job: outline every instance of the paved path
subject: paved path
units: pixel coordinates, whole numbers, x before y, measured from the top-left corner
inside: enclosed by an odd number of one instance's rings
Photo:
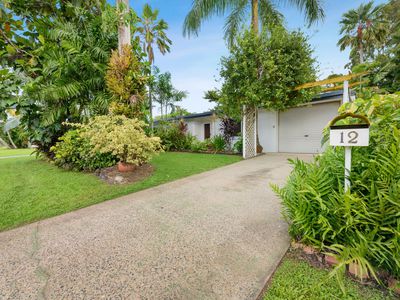
[[[289,242],[286,223],[281,220],[279,201],[269,188],[269,182],[283,183],[290,170],[286,160],[288,155],[277,154],[263,156],[190,177],[83,209],[12,230],[0,233],[0,299],[254,299],[257,295],[287,249]],[[311,156],[302,155],[306,160]]]

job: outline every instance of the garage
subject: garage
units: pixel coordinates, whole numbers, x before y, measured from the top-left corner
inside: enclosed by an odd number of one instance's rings
[[[338,102],[331,103],[317,104],[308,106],[293,108],[279,113],[279,152],[312,153],[318,153],[322,151],[321,147],[322,131],[337,114],[340,103]]]
[[[309,103],[280,112],[273,111],[259,110],[258,118],[259,138],[260,143],[263,147],[263,152],[308,153],[319,153],[322,151],[321,142],[323,130],[328,124],[338,113],[338,109],[341,105],[342,91],[322,94]]]

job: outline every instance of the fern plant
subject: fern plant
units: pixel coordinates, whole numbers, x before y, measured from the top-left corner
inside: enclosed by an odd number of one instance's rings
[[[276,193],[281,197],[283,205],[283,215],[290,224],[289,231],[293,237],[305,243],[319,247],[322,251],[334,253],[340,262],[332,274],[339,277],[340,271],[349,263],[354,262],[358,264],[361,272],[370,274],[378,280],[376,269],[384,269],[400,279],[400,109],[400,94],[381,96],[377,95],[368,100],[358,99],[353,103],[347,104],[340,108],[340,112],[349,111],[368,116],[372,122],[370,130],[370,147],[353,147],[353,163],[351,175],[351,191],[346,193],[343,188],[344,174],[343,149],[331,147],[309,164],[298,160],[292,160],[293,170],[284,188],[273,187]]]

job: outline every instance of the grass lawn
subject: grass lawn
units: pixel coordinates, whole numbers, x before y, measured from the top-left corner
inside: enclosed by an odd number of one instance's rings
[[[23,155],[29,155],[35,150],[33,149],[14,149],[0,148],[0,157],[14,156]]]
[[[393,299],[396,298],[380,290],[374,288],[361,285],[346,276],[344,280],[347,295],[343,295],[336,278],[327,279],[329,270],[318,268],[311,265],[306,261],[302,260],[291,254],[287,254],[282,263],[278,268],[272,279],[263,300],[290,300],[305,299],[309,300],[356,299],[364,300]]]
[[[240,160],[240,156],[181,153],[164,153],[154,158],[151,162],[155,168],[153,175],[142,181],[129,185],[117,186],[104,183],[94,175],[62,170],[46,162],[30,157],[0,159],[0,231],[38,220],[61,214],[123,195],[141,190],[174,180],[236,162]]]

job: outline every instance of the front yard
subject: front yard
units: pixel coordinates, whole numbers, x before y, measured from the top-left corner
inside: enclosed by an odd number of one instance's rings
[[[67,171],[58,168],[46,162],[30,157],[0,159],[0,231],[74,210],[107,200],[181,178],[236,162],[240,160],[239,156],[181,153],[164,153],[153,158],[151,163],[155,168],[154,174],[143,181],[128,185],[109,185],[103,182],[97,177],[91,174]]]

